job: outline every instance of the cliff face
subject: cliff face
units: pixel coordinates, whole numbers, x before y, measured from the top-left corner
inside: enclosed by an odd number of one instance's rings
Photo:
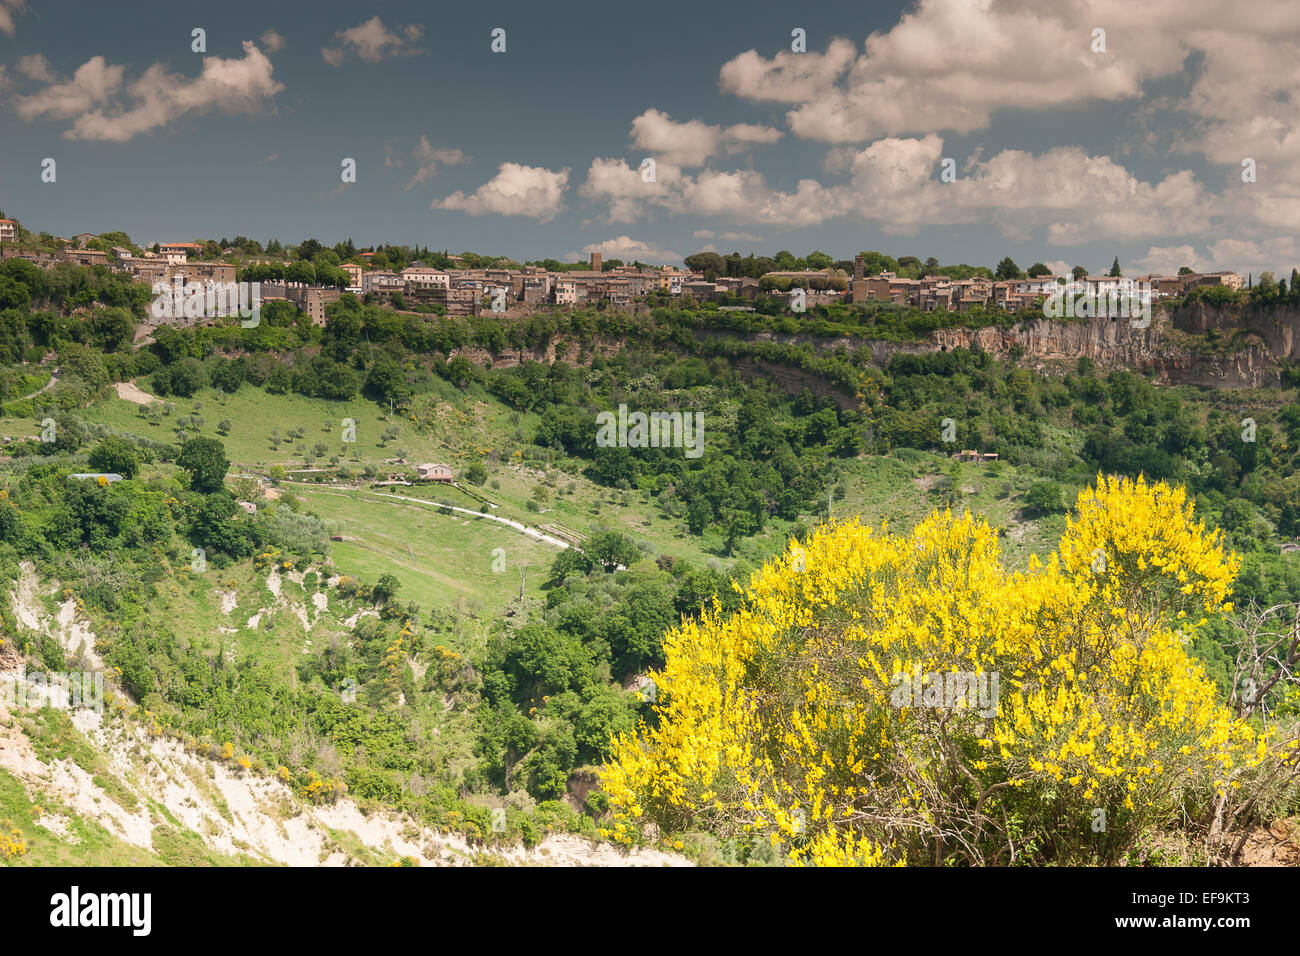
[[[1101,318],[1071,321],[1037,318],[1009,328],[945,329],[931,333],[923,346],[900,346],[887,343],[873,343],[873,356],[882,363],[895,353],[977,347],[998,357],[1006,357],[1015,349],[1023,350],[1023,360],[1037,366],[1072,364],[1086,357],[1102,369],[1154,370],[1157,381],[1220,387],[1268,387],[1279,382],[1278,362],[1300,360],[1300,311],[1288,308],[1269,310],[1220,309],[1200,304],[1153,315],[1150,328],[1133,328],[1129,320]]]
[[[884,365],[893,354],[929,352],[957,348],[980,349],[1000,359],[1019,353],[1020,361],[1036,368],[1073,367],[1079,358],[1088,358],[1101,370],[1126,369],[1143,372],[1154,371],[1156,382],[1226,388],[1269,387],[1279,383],[1279,362],[1300,363],[1300,309],[1285,307],[1259,310],[1240,307],[1217,308],[1200,303],[1170,312],[1156,311],[1148,328],[1133,328],[1128,319],[1049,320],[1040,316],[1007,328],[950,328],[932,332],[922,341],[903,344],[847,338],[825,339],[798,334],[758,333],[752,339],[806,345],[822,353],[870,346],[875,363]],[[476,345],[454,351],[480,365],[507,367],[530,361],[587,364],[592,354],[615,355],[625,343],[616,339],[600,339],[584,350],[576,341],[561,336],[536,349],[505,348],[495,355]],[[744,368],[778,379],[789,388],[835,391],[818,377],[798,370],[755,361]],[[696,330],[699,338],[732,338],[738,334],[716,330]]]
[[[1290,306],[1261,310],[1222,310],[1199,303],[1177,311],[1172,317],[1175,328],[1193,334],[1207,335],[1237,332],[1258,337],[1277,360],[1300,361],[1300,309]]]

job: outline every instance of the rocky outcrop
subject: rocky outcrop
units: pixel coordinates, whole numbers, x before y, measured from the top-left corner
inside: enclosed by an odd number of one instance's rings
[[[1300,360],[1300,309],[1290,305],[1267,308],[1236,308],[1225,310],[1197,303],[1172,313],[1174,328],[1188,333],[1213,337],[1231,334],[1253,336],[1261,340],[1269,353],[1279,359],[1292,362]]]
[[[1009,326],[939,329],[914,342],[900,343],[850,337],[820,338],[805,334],[757,333],[750,335],[717,329],[696,329],[698,339],[738,338],[809,346],[820,354],[870,347],[875,364],[884,365],[892,355],[964,348],[983,351],[1002,359],[1013,358],[1034,368],[1073,367],[1082,357],[1090,360],[1101,370],[1125,369],[1153,373],[1156,382],[1227,388],[1265,387],[1278,385],[1280,362],[1300,362],[1300,307],[1215,306],[1198,303],[1173,310],[1156,309],[1148,327],[1136,328],[1125,318],[1052,319],[1037,317]],[[627,343],[601,336],[584,349],[574,340],[558,336],[536,349],[506,348],[494,355],[480,346],[467,346],[453,352],[483,366],[508,367],[528,361],[586,364],[594,353],[610,357]],[[756,360],[744,364],[742,370],[778,379],[788,388],[834,389],[815,374]]]
[[[1192,310],[1156,314],[1148,328],[1134,328],[1129,320],[1103,318],[1069,321],[1037,319],[1006,328],[992,327],[976,330],[953,328],[931,333],[926,348],[978,348],[1003,359],[1017,353],[1032,366],[1075,364],[1081,357],[1091,360],[1099,369],[1126,369],[1155,373],[1156,381],[1218,387],[1256,387],[1276,385],[1279,379],[1278,361],[1294,361],[1300,315],[1242,323],[1238,317],[1197,306]]]
[[[1013,358],[1038,369],[1072,367],[1085,357],[1102,370],[1124,369],[1154,373],[1156,382],[1226,388],[1267,387],[1279,384],[1279,363],[1300,361],[1300,310],[1288,308],[1252,309],[1241,307],[1219,308],[1198,304],[1181,309],[1155,312],[1148,328],[1134,328],[1130,320],[1103,318],[1056,320],[1039,317],[1009,326],[993,326],[977,329],[956,327],[937,330],[916,343],[869,341],[874,363],[884,366],[894,354],[966,349],[981,350],[1001,359]],[[813,346],[826,354],[842,346],[851,349],[863,346],[863,341],[845,337],[830,340],[798,335],[761,334],[755,338]]]

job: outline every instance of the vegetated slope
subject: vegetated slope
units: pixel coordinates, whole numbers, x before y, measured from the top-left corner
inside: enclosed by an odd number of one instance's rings
[[[1099,372],[1088,360],[1045,373],[974,350],[889,355],[882,367],[863,338],[826,348],[754,338],[741,317],[662,309],[653,316],[558,314],[518,323],[398,315],[348,299],[332,309],[325,329],[268,315],[264,328],[160,329],[156,345],[99,356],[72,343],[58,346],[63,380],[4,426],[21,439],[1,471],[11,507],[0,509],[0,566],[18,585],[24,559],[61,582],[75,608],[99,638],[96,649],[125,692],[166,735],[263,767],[307,802],[350,798],[476,839],[494,840],[492,810],[507,811],[505,842],[540,839],[549,829],[593,834],[610,812],[594,772],[608,758],[610,737],[652,716],[649,672],[664,665],[663,635],[713,603],[736,610],[735,584],[826,517],[888,518],[904,531],[935,506],[987,515],[1014,567],[1055,547],[1072,493],[1104,470],[1169,478],[1196,494],[1198,513],[1225,528],[1245,560],[1238,593],[1263,602],[1300,598],[1300,573],[1281,549],[1296,532],[1295,489],[1300,410],[1281,389],[1228,393],[1162,388],[1128,371]],[[680,448],[601,448],[594,440],[595,413],[619,407],[704,412],[707,454],[692,460]],[[1228,696],[1231,623],[1211,620],[1194,647]],[[452,464],[459,487],[374,486],[424,460]],[[18,636],[28,660],[56,668],[77,652],[28,623]],[[68,473],[138,459],[126,481],[111,484],[69,482]],[[544,349],[563,337],[565,362],[497,362],[511,348]],[[579,543],[566,550],[470,512],[480,510]],[[757,849],[699,844],[699,858],[754,862]],[[222,482],[203,482],[212,456],[234,459]],[[960,450],[998,455],[996,464],[954,461]],[[54,442],[34,440],[47,417],[57,424]],[[1259,423],[1257,442],[1242,439],[1245,415]],[[193,570],[193,549],[206,550],[207,570]]]
[[[685,858],[655,850],[628,854],[578,834],[530,829],[526,847],[516,835],[481,833],[474,840],[450,827],[435,827],[370,802],[365,806],[318,785],[322,778],[309,772],[306,787],[294,787],[287,768],[272,768],[229,745],[218,747],[159,724],[153,712],[130,703],[116,688],[111,671],[103,710],[36,708],[36,689],[13,672],[5,675],[9,694],[0,698],[0,855],[13,864],[56,865],[252,865],[380,865],[384,864],[469,865],[486,862],[537,865],[683,865]],[[333,614],[323,591],[306,603],[285,594],[304,573],[270,571],[263,594],[242,593],[260,603],[251,615],[239,607],[238,588],[214,590],[220,616],[232,626],[217,626],[218,655],[233,662],[247,652],[277,664],[286,645],[304,647],[347,625]],[[55,637],[71,670],[94,665],[94,635],[72,596],[57,604],[58,582],[41,581],[30,564],[24,564],[12,601],[19,627]],[[279,612],[302,628],[284,627],[276,641],[256,640],[257,626]],[[12,644],[0,670],[11,671]],[[193,601],[201,587],[188,587],[186,597]],[[377,612],[362,609],[347,620]]]
[[[240,765],[196,753],[174,738],[152,735],[147,727],[120,714],[96,715],[93,711],[11,710],[0,706],[0,824],[15,848],[5,862],[34,865],[421,865],[454,866],[499,863],[530,865],[687,865],[686,858],[656,850],[623,851],[575,834],[551,834],[530,848],[515,842],[489,845],[416,822],[409,816],[374,808],[364,809],[347,797],[319,806],[297,794],[283,781]]]

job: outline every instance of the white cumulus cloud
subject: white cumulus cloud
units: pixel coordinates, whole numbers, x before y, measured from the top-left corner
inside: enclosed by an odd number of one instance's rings
[[[632,125],[632,145],[672,164],[683,166],[699,166],[712,156],[726,152],[733,152],[751,145],[774,143],[784,135],[780,130],[755,124],[737,124],[726,127],[711,125],[695,119],[684,122],[675,122],[667,113],[651,108],[634,119]]]
[[[22,12],[26,6],[25,0],[0,0],[0,32],[12,37],[15,31],[15,17]]]
[[[342,64],[350,52],[356,54],[362,61],[374,63],[395,57],[414,55],[423,52],[415,45],[422,39],[424,27],[414,24],[404,26],[398,25],[392,30],[386,27],[380,17],[375,16],[370,19],[350,28],[337,32],[334,37],[341,42],[339,46],[322,48],[322,56],[326,62],[336,67]]]
[[[571,170],[567,168],[556,171],[509,162],[501,163],[497,175],[470,194],[459,191],[431,203],[431,208],[463,211],[475,216],[491,213],[510,216],[524,216],[547,222],[554,218],[562,208],[563,197]]]
[[[458,148],[435,148],[423,134],[413,154],[417,169],[404,188],[408,190],[419,184],[426,182],[435,175],[440,166],[462,164],[469,161],[469,157]]]
[[[37,53],[21,57],[17,62],[16,67],[19,72],[29,79],[41,82],[52,83],[56,79],[48,61],[42,54]]]
[[[1133,262],[1132,274],[1176,274],[1179,267],[1186,266],[1197,272],[1236,271],[1245,276],[1251,273],[1257,278],[1262,271],[1273,271],[1278,278],[1288,278],[1291,269],[1300,266],[1300,247],[1292,235],[1268,239],[1221,239],[1207,245],[1202,253],[1192,245],[1164,246],[1151,246],[1146,255]]]
[[[628,263],[638,261],[649,264],[662,264],[679,263],[682,258],[678,253],[640,240],[636,240],[626,235],[583,246],[581,251],[571,251],[566,258],[570,262],[589,257],[592,252],[601,253],[604,259],[620,259]]]
[[[260,45],[267,53],[274,54],[284,47],[285,42],[282,36],[273,29],[269,29],[262,34],[259,43]]]
[[[162,63],[154,63],[136,80],[125,82],[125,67],[110,64],[101,56],[95,56],[80,66],[69,80],[50,82],[38,92],[12,98],[12,105],[22,119],[72,120],[72,126],[62,134],[65,139],[123,142],[183,118],[216,109],[228,113],[253,112],[271,100],[284,87],[273,78],[273,64],[253,41],[245,41],[243,58],[204,57],[199,75],[193,78],[170,72]],[[28,75],[49,65],[28,63]]]
[[[943,153],[943,139],[934,133],[921,138],[885,137],[843,158],[849,175],[846,183],[826,185],[814,179],[799,180],[792,191],[773,188],[759,171],[703,169],[693,175],[661,163],[656,183],[642,183],[638,170],[618,159],[594,159],[579,194],[606,207],[610,222],[634,222],[658,212],[725,218],[733,223],[796,227],[813,226],[841,217],[872,223],[888,234],[914,235],[922,227],[992,222],[1005,237],[1024,239],[1043,229],[1050,244],[1076,245],[1102,238],[1123,240],[1205,232],[1210,228],[1208,193],[1189,171],[1174,172],[1155,182],[1142,181],[1108,157],[1091,155],[1077,147],[1060,147],[1038,154],[1006,149],[983,161],[977,154],[967,159],[955,183],[944,183],[936,176]]]

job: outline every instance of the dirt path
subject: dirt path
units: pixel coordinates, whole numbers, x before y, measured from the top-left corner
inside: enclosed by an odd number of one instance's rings
[[[372,499],[376,497],[388,498],[437,509],[447,508],[452,511],[500,523],[535,539],[552,545],[564,550],[573,547],[570,543],[514,520],[492,515],[461,507],[441,504],[417,498],[385,493],[363,493],[362,496]],[[347,497],[336,492],[321,492]]]
[[[423,505],[437,509],[446,508],[456,512],[501,523],[525,534],[535,539],[566,550],[571,547],[570,543],[513,520],[488,514],[457,506],[445,505],[416,498],[384,493],[372,493],[378,497],[390,498],[406,502]]]
[[[55,369],[51,374],[49,381],[42,387],[26,395],[11,399],[5,399],[10,402],[21,401],[32,398],[49,390],[59,381],[58,369]]]

